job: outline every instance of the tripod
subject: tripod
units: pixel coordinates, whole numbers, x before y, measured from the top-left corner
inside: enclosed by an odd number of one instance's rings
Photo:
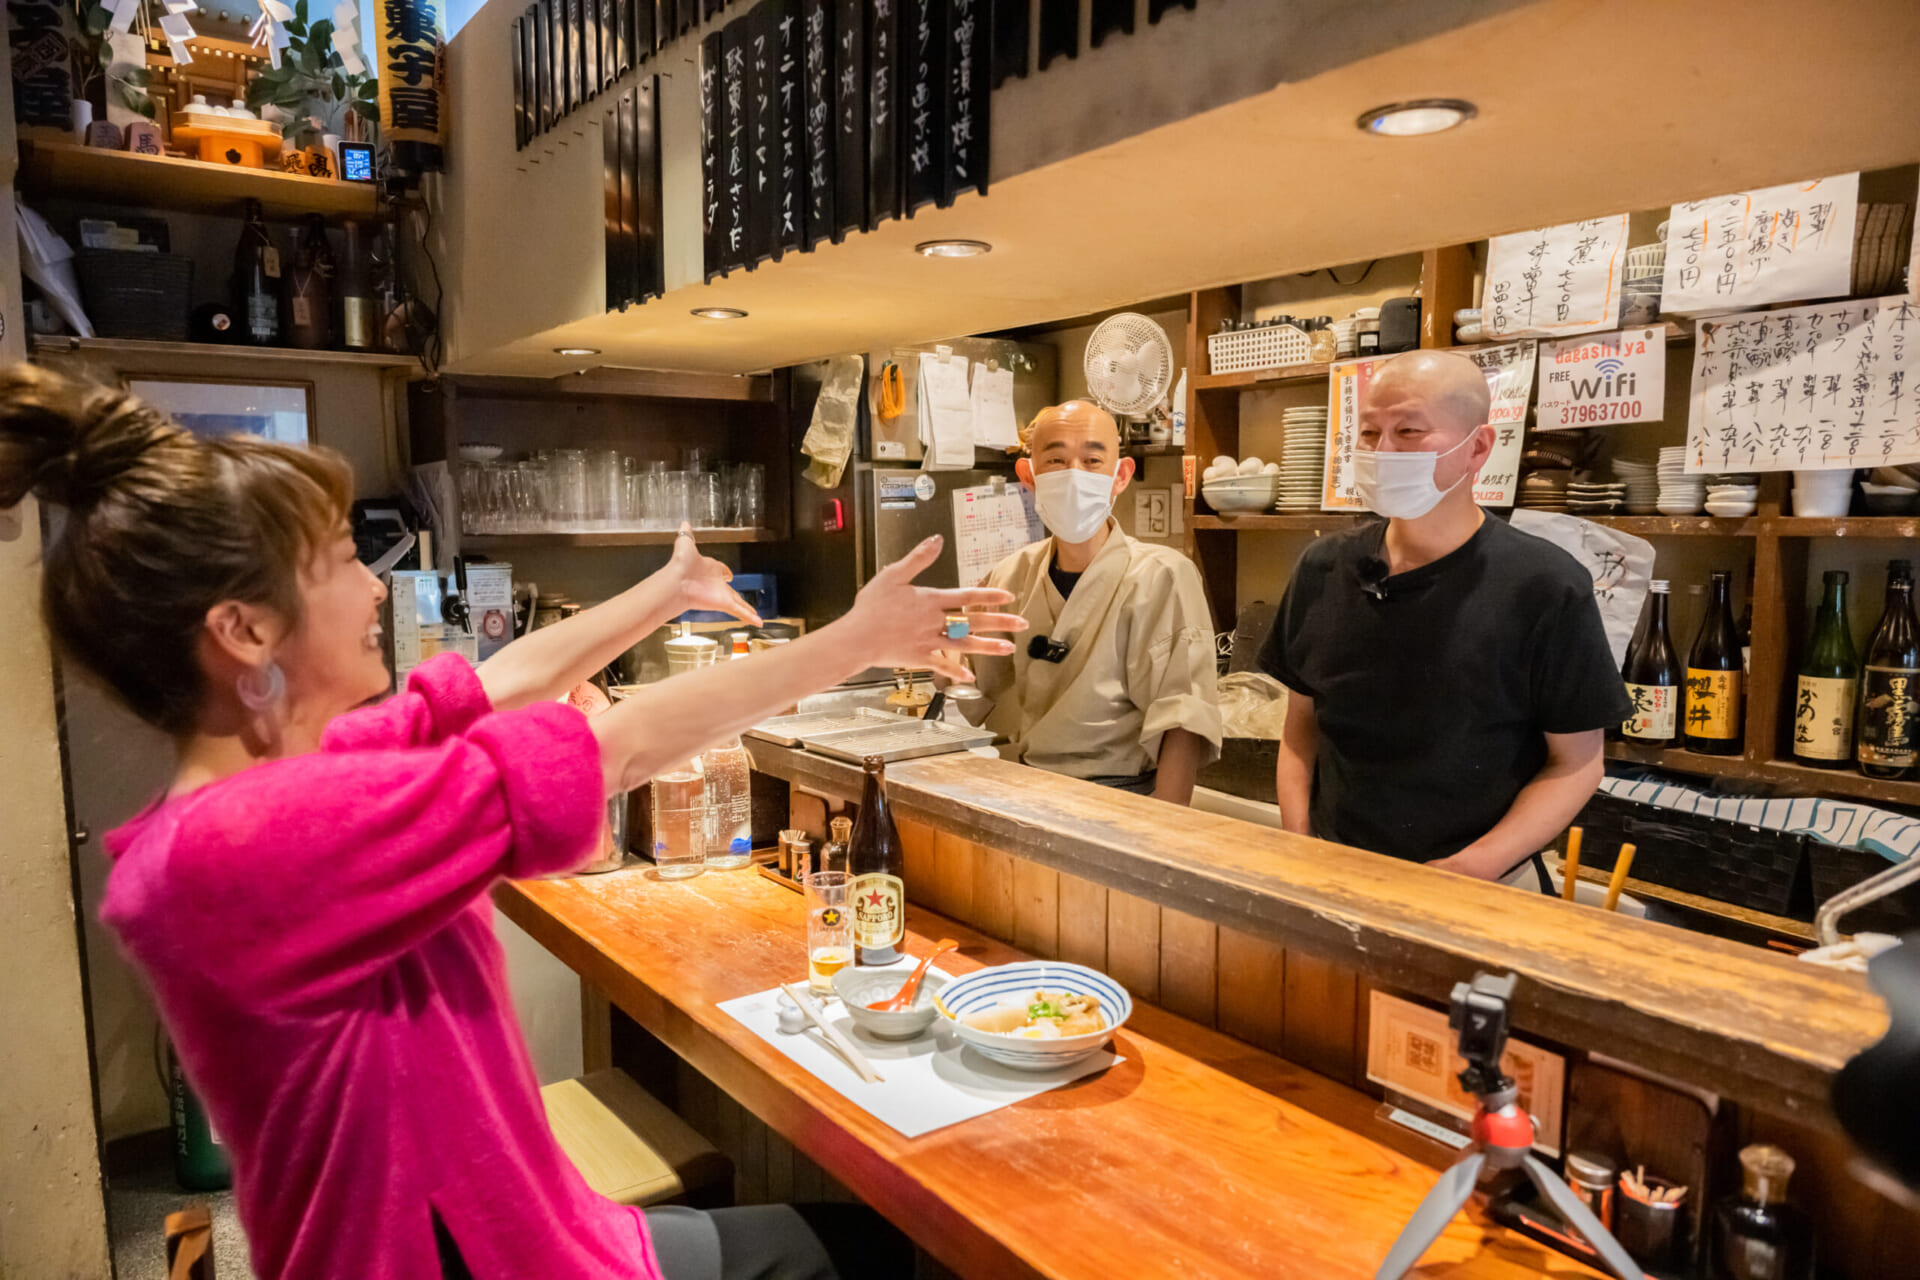
[[[1400,1280],[1467,1203],[1485,1166],[1498,1170],[1523,1169],[1537,1189],[1597,1252],[1602,1262],[1622,1280],[1645,1280],[1642,1272],[1595,1216],[1562,1180],[1530,1152],[1536,1136],[1532,1119],[1519,1105],[1517,1086],[1498,1067],[1507,1036],[1507,1008],[1517,977],[1479,974],[1473,982],[1455,985],[1449,1024],[1458,1035],[1460,1052],[1469,1065],[1458,1076],[1463,1087],[1479,1101],[1470,1129],[1475,1145],[1447,1170],[1416,1209],[1376,1273],[1375,1280]]]

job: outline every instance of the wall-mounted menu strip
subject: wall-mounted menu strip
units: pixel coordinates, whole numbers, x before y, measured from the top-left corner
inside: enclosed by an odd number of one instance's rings
[[[947,106],[947,0],[903,0],[901,9],[902,105],[900,146],[904,214],[910,216],[921,207],[941,200],[946,156]]]
[[[1091,0],[1092,9],[1089,42],[1090,48],[1099,48],[1111,34],[1132,34],[1135,26],[1135,0]]]
[[[803,20],[804,68],[806,88],[806,137],[808,212],[804,247],[810,250],[822,240],[835,235],[835,161],[833,0],[801,0]]]
[[[771,11],[778,45],[774,72],[778,113],[776,155],[779,167],[776,178],[773,256],[777,259],[790,250],[800,250],[804,245],[806,214],[806,93],[804,75],[805,60],[800,0],[763,0],[761,7]]]
[[[539,19],[537,5],[529,4],[519,20],[518,31],[524,99],[525,130],[522,145],[528,145],[543,129],[537,58],[536,25]]]
[[[725,0],[704,0],[704,19],[709,20],[719,16],[725,4]]]
[[[868,145],[866,230],[873,230],[882,221],[900,217],[901,209],[898,156],[898,11],[894,0],[871,0],[867,29],[868,79],[867,127]]]
[[[1076,59],[1079,46],[1079,11],[1078,0],[1040,0],[1039,43],[1038,70],[1045,71],[1059,57]]]
[[[1150,23],[1157,24],[1165,13],[1175,8],[1183,8],[1192,12],[1195,8],[1195,0],[1148,0],[1149,16]]]
[[[996,89],[1009,78],[1026,78],[1030,54],[1031,0],[994,0],[992,85]]]
[[[716,30],[702,40],[700,49],[699,84],[702,130],[703,212],[704,277],[709,280],[724,270],[724,219],[722,207],[723,175],[720,153],[724,131],[722,84],[722,34]]]
[[[988,166],[990,101],[990,0],[949,0],[948,153],[940,205],[949,207],[959,193],[973,189],[985,195],[988,184]]]
[[[553,18],[553,5],[557,0],[536,0],[535,26],[540,132],[544,133],[551,129],[557,117],[557,89],[555,78],[558,62],[554,44],[557,26]]]
[[[578,64],[580,37],[580,12],[581,0],[560,0],[556,5],[562,30],[559,45],[561,61],[561,117],[569,114],[581,102],[578,80]]]
[[[576,108],[582,107],[593,94],[589,70],[595,51],[591,48],[590,29],[596,0],[569,0],[569,11],[573,26],[573,53],[575,88],[574,104]]]
[[[625,171],[621,162],[619,116],[626,109],[627,97],[623,95],[602,122],[605,283],[605,309],[611,311],[627,304],[633,266],[627,259],[629,244],[627,237],[623,198],[623,180]]]
[[[747,226],[750,215],[750,190],[753,179],[748,141],[747,96],[747,57],[748,19],[740,16],[722,28],[723,165],[721,206],[724,216],[724,261],[727,272],[749,265],[747,246]]]
[[[678,0],[678,12],[676,30],[678,34],[684,34],[699,25],[701,18],[701,0]],[[663,0],[663,3],[671,3],[673,0]]]
[[[867,207],[867,87],[864,0],[837,0],[834,39],[834,124],[836,180],[834,239],[838,243],[848,232],[866,229]]]
[[[584,97],[588,100],[596,99],[603,87],[602,47],[605,25],[601,19],[601,6],[611,0],[583,0],[584,44],[582,61],[584,76]]]
[[[638,298],[642,300],[664,296],[664,231],[662,169],[659,114],[660,106],[659,75],[644,78],[637,87],[635,190],[634,225],[636,229],[635,257],[638,263]]]
[[[524,149],[528,139],[527,122],[527,97],[525,89],[525,63],[522,52],[523,20],[517,17],[512,20],[510,28],[510,54],[515,140],[516,150]]]
[[[748,205],[746,260],[751,267],[774,255],[776,207],[775,191],[782,166],[777,151],[780,143],[778,102],[775,96],[775,66],[778,55],[777,11],[773,4],[762,3],[752,8],[742,20],[747,24],[747,122],[750,181]]]
[[[611,88],[617,73],[617,31],[616,0],[595,0],[598,20],[597,27],[598,76],[597,91],[603,92]]]
[[[623,63],[622,72],[629,70],[650,58],[656,49],[656,0],[621,0],[630,7],[630,57]]]

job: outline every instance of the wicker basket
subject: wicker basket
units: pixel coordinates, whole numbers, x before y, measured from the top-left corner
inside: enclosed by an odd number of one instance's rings
[[[1812,919],[1813,905],[1806,870],[1806,840],[1802,836],[1705,817],[1596,793],[1575,822],[1586,830],[1581,864],[1610,871],[1622,844],[1632,842],[1637,850],[1631,873],[1636,879],[1757,911],[1803,920]]]
[[[97,334],[102,337],[179,341],[188,340],[193,278],[193,259],[180,255],[124,250],[80,249],[76,256],[77,273],[86,310]]]
[[[1306,333],[1290,325],[1270,325],[1259,328],[1211,335],[1208,339],[1209,369],[1213,375],[1276,368],[1311,362],[1311,345]]]
[[[1896,865],[1885,858],[1873,852],[1809,841],[1807,847],[1810,865],[1812,893],[1816,907],[1823,906],[1838,893]],[[1870,931],[1900,935],[1920,926],[1920,885],[1910,885],[1884,898],[1878,899],[1842,917],[1841,928],[1844,933]]]

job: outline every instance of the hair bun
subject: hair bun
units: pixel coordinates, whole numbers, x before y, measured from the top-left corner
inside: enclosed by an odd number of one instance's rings
[[[165,417],[123,390],[79,381],[22,363],[0,373],[0,509],[14,507],[30,493],[44,501],[81,511],[90,507],[139,462],[147,450],[179,431]]]

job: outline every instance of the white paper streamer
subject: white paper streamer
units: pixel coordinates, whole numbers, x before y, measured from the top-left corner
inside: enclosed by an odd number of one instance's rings
[[[335,51],[341,59],[342,71],[349,75],[365,74],[366,66],[362,54],[358,24],[359,8],[352,0],[340,0],[333,13],[334,28],[333,43]]]
[[[294,18],[294,10],[280,0],[260,0],[261,14],[249,31],[254,47],[267,47],[271,66],[277,70],[281,64],[281,53],[291,42],[283,24]]]
[[[141,7],[141,0],[109,0],[108,6],[112,15],[109,30],[116,33],[123,33],[129,31]]]

